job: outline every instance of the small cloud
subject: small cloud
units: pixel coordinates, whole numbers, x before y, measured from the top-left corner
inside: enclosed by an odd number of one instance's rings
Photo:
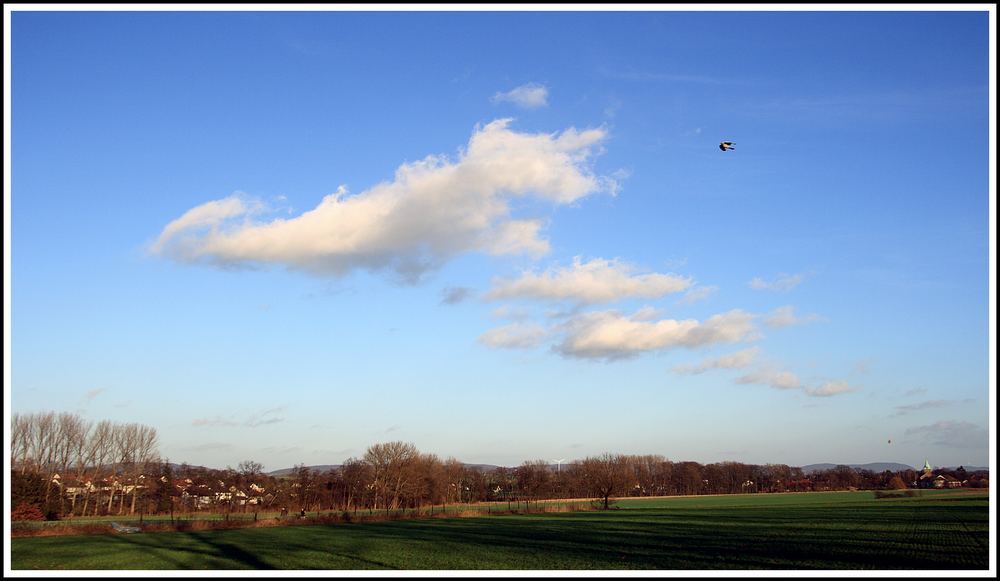
[[[497,103],[508,102],[523,108],[532,109],[547,106],[548,89],[543,85],[535,83],[527,83],[506,92],[498,92],[491,98],[492,102]]]
[[[783,306],[774,310],[763,319],[764,324],[771,328],[781,328],[809,323],[822,320],[820,316],[813,314],[806,315],[801,317],[796,316],[794,307],[790,306]]]
[[[760,351],[759,347],[754,347],[746,349],[712,359],[705,360],[695,365],[678,365],[673,368],[674,372],[680,374],[700,374],[709,370],[720,369],[739,369],[748,367],[753,363]]]
[[[857,391],[857,389],[850,387],[846,381],[840,380],[834,380],[826,383],[817,388],[809,388],[805,390],[806,394],[812,397],[829,397]]]
[[[872,359],[865,359],[857,362],[854,366],[854,372],[860,374],[866,374],[870,372],[873,365],[874,364]]]
[[[964,399],[962,400],[931,400],[922,402],[915,404],[904,405],[895,407],[896,411],[895,416],[902,416],[913,412],[931,409],[938,409],[960,403],[973,403],[974,399]]]
[[[479,341],[485,345],[495,348],[529,348],[536,347],[547,337],[548,333],[546,329],[540,325],[529,323],[511,323],[485,332],[479,337]]]
[[[284,421],[284,418],[276,415],[284,411],[285,407],[275,407],[252,415],[244,421],[238,421],[217,416],[213,418],[206,418],[196,419],[192,421],[192,426],[197,427],[246,427],[253,428],[261,426],[275,424]]]
[[[197,427],[232,427],[239,426],[241,423],[231,420],[222,419],[219,415],[214,418],[200,418],[192,421],[192,426]]]
[[[385,429],[383,433],[387,434],[398,431],[401,427],[397,424],[395,424],[389,427],[390,428]]]
[[[521,321],[531,318],[532,314],[530,310],[525,308],[508,305],[502,305],[491,311],[491,316],[495,318]]]
[[[933,424],[911,428],[905,431],[907,436],[916,436],[925,443],[935,445],[958,448],[986,448],[989,441],[987,430],[977,425],[964,421],[940,421]]]
[[[737,384],[755,384],[766,385],[776,389],[786,390],[802,388],[801,382],[795,374],[789,371],[785,371],[766,366],[735,379]]]
[[[772,280],[766,280],[760,277],[756,277],[750,281],[749,286],[755,290],[762,290],[781,291],[786,292],[791,290],[803,282],[806,277],[802,274],[786,274],[782,273]]]
[[[105,388],[95,388],[97,389],[88,390],[84,395],[84,399],[88,401],[92,401],[98,397],[98,396],[107,391]]]
[[[441,302],[444,304],[451,305],[459,304],[472,296],[474,290],[464,287],[449,287],[442,290],[442,298]]]
[[[925,388],[913,388],[906,391],[903,395],[909,397],[917,396],[926,394],[929,391]]]
[[[698,286],[686,292],[676,303],[680,305],[688,305],[705,300],[707,299],[718,291],[718,286]]]

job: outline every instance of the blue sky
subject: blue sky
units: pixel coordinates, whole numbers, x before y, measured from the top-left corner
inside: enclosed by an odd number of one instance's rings
[[[162,456],[220,468],[253,458],[270,470],[298,464],[337,464],[380,441],[402,440],[445,458],[505,465],[610,452],[663,455],[674,460],[804,464],[822,462],[989,465],[991,439],[990,330],[990,78],[988,12],[14,12],[11,16],[9,411],[72,411],[94,420],[140,421],[158,429]]]

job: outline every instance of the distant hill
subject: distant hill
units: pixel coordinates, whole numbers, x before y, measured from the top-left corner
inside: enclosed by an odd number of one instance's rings
[[[878,473],[888,470],[894,472],[906,470],[915,470],[915,468],[906,464],[886,462],[875,462],[877,463],[857,464],[846,464],[856,470],[869,470]],[[819,463],[802,466],[803,473],[807,474],[832,469],[841,464],[825,463]]]
[[[322,474],[327,472],[332,469],[338,469],[342,465],[316,465],[305,467],[315,474]],[[294,475],[298,468],[293,467],[291,468],[285,468],[267,472],[266,474],[270,476],[277,477]]]
[[[306,467],[315,474],[322,474],[334,469],[339,469],[342,465],[315,465]],[[266,474],[273,477],[282,477],[294,475],[296,468],[285,468],[267,472]],[[462,463],[465,467],[485,472],[487,472],[497,468],[499,466],[484,464],[472,464]]]

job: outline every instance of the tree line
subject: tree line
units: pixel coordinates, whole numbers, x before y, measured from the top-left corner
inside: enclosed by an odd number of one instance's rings
[[[234,468],[218,469],[172,464],[158,455],[156,429],[136,423],[89,422],[72,413],[13,414],[11,427],[12,505],[30,513],[32,507],[47,518],[74,516],[142,514],[207,511],[223,512],[292,511],[392,511],[455,503],[517,502],[547,499],[594,499],[608,509],[616,498],[675,495],[761,493],[795,491],[903,488],[918,477],[914,470],[876,472],[843,466],[806,474],[800,468],[781,464],[709,463],[673,461],[659,455],[601,454],[554,466],[546,460],[527,461],[518,466],[484,469],[419,451],[414,444],[397,441],[373,444],[360,456],[322,473],[299,464],[287,476],[265,474],[263,465],[248,459]]]

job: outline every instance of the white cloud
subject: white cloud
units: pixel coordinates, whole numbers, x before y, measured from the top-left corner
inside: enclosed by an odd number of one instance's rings
[[[781,328],[823,320],[818,315],[812,314],[800,317],[796,316],[794,307],[790,306],[784,306],[776,309],[763,319],[765,325],[772,328]]]
[[[550,268],[541,273],[526,272],[516,279],[495,279],[491,290],[486,295],[487,299],[494,300],[523,298],[556,301],[567,300],[582,304],[604,303],[629,298],[656,298],[669,293],[681,292],[692,285],[690,278],[656,273],[635,274],[635,268],[623,262],[598,258],[583,263],[579,257],[574,257],[572,266]]]
[[[563,340],[555,349],[566,356],[610,360],[631,357],[644,352],[663,350],[680,347],[690,348],[717,343],[731,343],[752,340],[757,336],[752,321],[755,316],[737,309],[729,312],[713,316],[705,321],[667,319],[656,321],[646,320],[645,313],[641,310],[638,316],[626,316],[616,311],[605,311],[584,313],[571,317],[561,328],[566,333]]]
[[[236,196],[200,204],[166,226],[150,250],[184,262],[206,262],[222,266],[271,263],[319,274],[343,275],[355,269],[389,270],[411,283],[457,254],[468,251],[539,254],[548,251],[548,242],[540,237],[538,220],[511,219],[509,204],[514,198],[531,196],[559,204],[569,204],[591,193],[610,190],[609,179],[593,175],[586,166],[607,134],[604,129],[568,130],[552,134],[519,133],[510,129],[511,119],[501,119],[477,128],[456,161],[433,155],[419,161],[400,165],[392,181],[380,183],[358,194],[348,197],[345,187],[327,196],[314,208],[294,218],[255,222],[252,218],[263,206]]]
[[[743,384],[757,384],[766,385],[778,389],[798,389],[802,387],[801,381],[795,374],[789,371],[778,370],[768,366],[757,369],[736,379],[736,383]]]
[[[851,387],[845,380],[835,380],[827,382],[816,388],[808,388],[805,390],[806,394],[812,397],[829,397],[857,391],[856,388]]]
[[[533,83],[527,83],[506,92],[498,92],[492,98],[493,103],[504,102],[508,102],[523,108],[532,109],[547,106],[548,90],[544,85]]]
[[[479,337],[479,341],[490,347],[499,348],[531,348],[540,344],[548,335],[548,331],[540,325],[529,323],[512,323],[485,332]]]
[[[966,421],[940,421],[930,425],[916,427],[907,429],[906,436],[915,435],[924,442],[937,445],[960,448],[986,448],[989,440],[986,429]]]
[[[801,274],[795,274],[791,275],[782,273],[778,275],[775,279],[770,281],[757,277],[751,280],[749,284],[750,288],[758,290],[789,291],[803,282],[805,277]]]
[[[679,374],[700,374],[710,370],[719,369],[739,369],[749,367],[755,360],[760,351],[759,347],[753,347],[715,358],[704,360],[694,365],[689,365],[685,364],[674,366],[673,371]]]

